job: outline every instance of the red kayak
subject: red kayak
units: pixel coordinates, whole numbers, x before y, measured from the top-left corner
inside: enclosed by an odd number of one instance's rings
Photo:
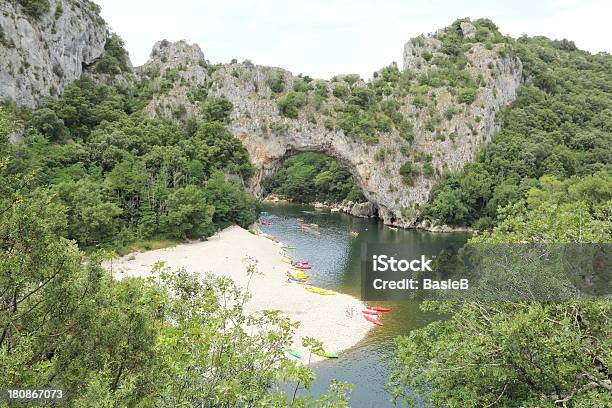
[[[380,307],[370,306],[366,306],[367,309],[382,312],[388,312],[392,310],[390,308]]]
[[[364,315],[364,318],[372,323],[382,327],[383,326],[384,326],[382,322],[376,318],[374,318],[368,315]]]
[[[368,310],[363,310],[362,312],[363,314],[372,315],[376,315],[376,316],[380,315],[380,313],[376,311]]]
[[[311,267],[312,266],[308,265],[292,264],[292,267],[300,269],[311,269]]]

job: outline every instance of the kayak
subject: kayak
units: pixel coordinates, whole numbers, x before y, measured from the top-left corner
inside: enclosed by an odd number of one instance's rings
[[[280,248],[287,249],[296,249],[296,247],[292,246],[283,246]]]
[[[384,312],[388,312],[392,310],[389,308],[382,307],[370,306],[366,306],[366,309],[375,311]]]
[[[303,357],[296,351],[291,349],[287,349],[286,352],[292,356],[296,358],[300,359]]]
[[[331,353],[331,352],[329,353],[325,353],[324,356],[326,358],[333,359],[337,359],[338,357],[336,353]]]
[[[380,312],[369,310],[363,310],[362,312],[363,314],[372,315],[376,315],[376,316],[380,315]]]
[[[370,317],[372,316],[364,315],[364,318],[372,323],[382,327],[383,326],[384,326],[382,322],[376,318]]]
[[[292,268],[297,269],[303,270],[304,269],[311,269],[311,266],[307,265],[296,264],[292,264]]]
[[[292,277],[288,277],[288,280],[293,281],[295,281],[301,283],[306,282],[306,279],[301,279]]]
[[[337,293],[335,292],[330,290],[322,289],[324,288],[312,287],[306,287],[305,289],[311,292],[322,295],[334,295]]]

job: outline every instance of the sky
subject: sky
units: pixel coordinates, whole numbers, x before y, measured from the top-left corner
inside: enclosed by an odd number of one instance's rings
[[[401,66],[403,46],[412,37],[433,32],[448,25],[458,18],[489,18],[497,24],[502,33],[517,37],[525,33],[531,36],[542,35],[555,39],[567,38],[574,41],[579,48],[595,53],[602,51],[612,53],[612,25],[609,20],[612,15],[612,0],[467,0],[463,1],[443,0],[404,1],[396,0],[310,0],[304,1],[274,0],[93,0],[102,7],[102,15],[112,30],[123,38],[135,66],[145,63],[155,42],[164,39],[172,41],[185,40],[199,45],[210,63],[227,63],[234,58],[240,61],[248,59],[256,64],[281,67],[316,78],[328,79],[337,74],[356,73],[369,79],[373,72],[395,61]]]

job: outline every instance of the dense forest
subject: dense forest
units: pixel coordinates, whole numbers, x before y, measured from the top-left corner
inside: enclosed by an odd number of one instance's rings
[[[95,83],[89,79],[81,79],[67,88],[59,99],[50,99],[36,110],[17,109],[7,104],[3,109],[3,122],[26,127],[21,144],[2,144],[3,177],[17,179],[17,184],[11,187],[15,194],[29,195],[36,191],[65,208],[67,220],[63,235],[74,240],[83,248],[100,247],[122,249],[132,244],[158,240],[194,238],[210,234],[229,222],[246,227],[256,220],[258,204],[244,189],[241,182],[252,174],[252,169],[246,151],[226,128],[224,122],[232,105],[219,98],[209,98],[205,103],[206,118],[190,122],[189,126],[180,127],[167,120],[148,118],[139,107],[143,104],[142,88],[138,86],[123,90]]]
[[[500,130],[494,137],[492,142],[483,147],[476,160],[457,173],[447,174],[434,190],[424,216],[442,223],[489,228],[500,223],[500,209],[517,202],[533,187],[537,187],[542,176],[552,176],[563,179],[575,176],[581,177],[599,172],[609,182],[612,160],[612,57],[606,54],[593,54],[578,50],[570,40],[554,41],[541,37],[522,37],[511,42],[513,51],[523,62],[526,83],[520,89],[516,101],[499,113]]]
[[[345,200],[356,202],[362,202],[364,198],[360,190],[353,181],[348,171],[339,166],[337,162],[328,156],[320,153],[307,152],[294,155],[286,160],[275,174],[266,180],[264,186],[267,192],[279,195],[301,203],[324,202],[339,203]]]

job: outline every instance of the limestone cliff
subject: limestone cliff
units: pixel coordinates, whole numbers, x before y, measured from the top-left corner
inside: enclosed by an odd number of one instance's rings
[[[181,41],[172,43],[164,40],[156,43],[147,64],[132,70],[126,54],[122,69],[85,69],[103,54],[107,40],[106,28],[95,5],[86,0],[49,0],[49,9],[36,15],[26,13],[16,1],[0,1],[0,98],[10,98],[20,105],[35,106],[44,96],[56,94],[86,71],[98,80],[125,86],[136,81],[145,85],[151,97],[145,109],[150,115],[169,117],[178,122],[203,115],[203,107],[210,98],[225,97],[233,104],[233,110],[227,126],[247,149],[257,173],[249,180],[251,191],[262,195],[262,180],[273,173],[287,156],[303,151],[320,151],[332,156],[348,169],[379,216],[385,223],[408,227],[416,225],[423,204],[427,202],[432,188],[445,171],[459,169],[473,159],[479,147],[490,139],[496,130],[495,116],[501,107],[513,101],[522,79],[522,63],[513,55],[510,43],[498,32],[492,23],[461,20],[429,37],[419,36],[405,44],[402,71],[395,63],[378,71],[368,83],[353,75],[340,75],[326,81],[296,76],[281,68],[258,66],[248,62],[210,65],[198,46]]]
[[[148,108],[149,112],[173,117],[178,120],[201,113],[201,101],[207,97],[225,97],[232,102],[234,109],[228,126],[246,147],[258,173],[250,180],[252,191],[261,193],[261,180],[273,173],[287,156],[302,151],[319,151],[329,154],[347,168],[385,223],[408,227],[415,225],[421,206],[428,200],[431,189],[443,171],[459,169],[472,159],[480,146],[491,138],[495,130],[495,113],[503,106],[513,101],[522,76],[522,63],[506,49],[507,44],[491,41],[479,31],[482,40],[474,39],[476,29],[470,22],[462,21],[460,27],[441,30],[432,37],[419,37],[407,43],[404,52],[404,67],[410,76],[404,76],[393,66],[380,71],[369,84],[355,78],[339,76],[329,81],[300,78],[283,69],[253,65],[249,62],[209,65],[197,45],[164,42],[156,44],[149,62],[140,69],[140,74],[164,88],[162,93],[153,99]],[[382,90],[379,104],[389,101],[396,102],[399,120],[408,122],[413,134],[410,139],[403,138],[395,127],[375,131],[375,141],[354,136],[343,127],[342,110],[352,102],[342,97],[338,88],[349,87],[353,95],[359,95],[358,89]],[[302,88],[307,81],[308,88],[300,93],[307,101],[299,104],[299,113],[289,116],[280,114],[279,102],[293,90]],[[473,88],[455,88],[447,83],[423,86],[441,73],[461,78]],[[445,50],[450,35],[460,39],[461,50],[457,52]],[[413,165],[413,174],[408,183],[402,173],[402,165],[407,162]],[[381,84],[387,74],[401,77]],[[449,61],[460,63],[460,70],[451,65]],[[372,117],[385,116],[376,110]]]
[[[92,63],[103,53],[107,35],[104,21],[100,18],[98,6],[86,0],[48,0],[48,9],[27,10],[22,7],[19,2],[11,0],[1,0],[0,5],[0,100],[10,99],[19,105],[33,107],[45,96],[59,95],[66,85],[81,77],[84,66]]]

